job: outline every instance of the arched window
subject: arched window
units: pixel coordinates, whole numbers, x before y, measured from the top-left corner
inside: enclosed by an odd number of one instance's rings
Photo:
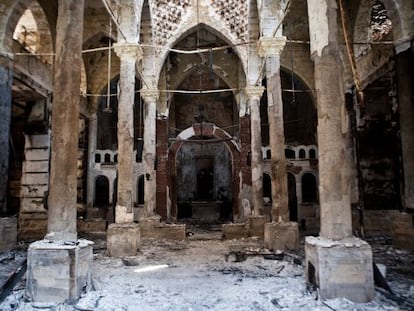
[[[111,162],[111,158],[109,153],[106,153],[104,156],[104,163],[110,163]]]
[[[299,152],[299,158],[301,159],[305,159],[306,157],[306,153],[304,149],[300,149]]]
[[[309,152],[309,158],[311,159],[315,159],[316,157],[316,153],[315,149],[310,149]]]
[[[271,151],[269,148],[266,152],[266,159],[271,159]]]
[[[107,177],[101,175],[96,178],[95,183],[95,203],[94,205],[98,207],[105,207],[109,206],[109,181]]]
[[[316,203],[318,202],[317,195],[317,186],[316,179],[314,175],[310,173],[305,173],[302,177],[302,202],[305,203]]]
[[[290,149],[285,149],[285,157],[288,159],[295,159],[295,151]]]
[[[101,163],[101,155],[99,154],[95,154],[95,163]]]
[[[137,188],[137,203],[140,205],[144,204],[144,175],[142,175],[138,177]]]

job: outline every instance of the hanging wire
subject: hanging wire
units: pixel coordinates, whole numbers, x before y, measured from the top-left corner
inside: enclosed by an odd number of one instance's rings
[[[358,102],[360,106],[364,106],[364,94],[361,85],[360,77],[357,68],[355,58],[351,44],[349,39],[349,35],[347,29],[347,23],[346,16],[342,0],[339,0],[340,13],[341,17],[341,21],[347,53],[350,64],[355,86],[357,93]]]
[[[121,28],[119,23],[117,21],[114,13],[110,6],[107,2],[106,0],[102,0],[103,3],[107,11],[110,16],[111,19],[115,24],[119,32],[122,36],[125,41],[127,41],[127,39]]]
[[[108,48],[109,48],[108,53],[107,75],[107,91],[106,106],[103,111],[104,112],[108,113],[112,113],[112,110],[110,105],[111,103],[111,63],[112,61],[111,56],[112,52],[110,48],[111,46],[112,26],[112,21],[110,17],[109,21],[109,25]]]
[[[285,18],[290,9],[291,3],[291,1],[289,0],[283,12],[283,15],[280,20],[278,25],[277,26],[274,30],[272,36],[273,37],[275,37],[281,25],[282,25]]]

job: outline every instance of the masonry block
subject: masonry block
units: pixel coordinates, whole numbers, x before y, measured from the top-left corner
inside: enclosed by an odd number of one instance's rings
[[[365,303],[372,300],[374,296],[374,285],[373,274],[372,251],[370,245],[364,241],[354,237],[338,241],[317,237],[311,237],[307,236],[305,240],[306,268],[306,278],[308,286],[315,286],[319,288],[319,292],[322,299],[345,298],[355,302]]]
[[[107,249],[109,256],[117,257],[134,256],[137,254],[138,248],[140,245],[141,236],[140,233],[140,226],[134,223],[118,224],[113,224],[109,225],[107,232]]]
[[[403,249],[410,250],[414,251],[414,214],[404,213],[400,213],[396,215],[395,214],[392,223],[392,239],[393,247]]]
[[[246,223],[230,223],[228,224],[223,224],[222,227],[222,233],[223,239],[229,240],[234,239],[238,239],[247,238],[248,236],[248,229],[246,225]]]
[[[14,217],[1,217],[0,220],[0,251],[5,251],[13,249],[16,247],[17,233],[17,219]]]
[[[260,237],[258,238],[264,239],[264,225],[270,221],[269,217],[265,216],[252,216],[254,215],[247,217],[248,229],[248,235],[251,236]]]
[[[77,222],[77,231],[80,232],[84,233],[97,232],[106,232],[107,228],[107,222],[106,220],[96,219],[78,219]]]
[[[294,250],[298,249],[299,245],[299,235],[298,224],[295,222],[273,222],[264,224],[264,246],[270,250]]]
[[[140,220],[141,236],[144,239],[160,239],[181,241],[186,239],[186,228],[185,224],[170,224],[160,223],[160,217],[153,217],[151,218],[143,218]]]
[[[32,243],[29,247],[28,252],[27,270],[26,297],[29,301],[39,302],[43,302],[64,303],[62,302],[74,303],[79,299],[80,295],[91,290],[91,270],[93,258],[92,248],[93,242],[86,240],[81,240],[70,242],[43,240]]]
[[[36,239],[43,239],[47,232],[47,226],[48,218],[47,213],[45,210],[44,212],[34,213],[30,213],[20,212],[18,219],[19,224],[18,227],[18,236],[20,240],[28,240],[32,241]]]

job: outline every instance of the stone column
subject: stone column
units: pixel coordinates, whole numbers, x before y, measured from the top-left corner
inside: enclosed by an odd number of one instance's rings
[[[246,115],[239,118],[240,146],[241,146],[240,157],[240,168],[241,186],[239,194],[239,218],[237,218],[233,221],[242,223],[246,221],[246,217],[251,216],[250,205],[246,206],[251,198],[252,181],[251,174],[251,147],[250,120],[250,116]]]
[[[398,89],[398,94],[400,118],[401,139],[402,149],[402,155],[404,174],[404,191],[403,204],[404,208],[414,210],[414,92],[413,88],[414,82],[414,76],[413,72],[414,68],[414,53],[411,48],[407,51],[400,53],[397,57]]]
[[[260,57],[265,57],[266,65],[267,96],[268,104],[268,110],[269,130],[271,153],[272,191],[272,221],[289,221],[289,216],[288,199],[285,148],[284,126],[283,119],[283,108],[280,73],[280,55],[285,45],[286,41],[285,37],[277,38],[260,38],[258,49]]]
[[[251,160],[252,182],[252,193],[253,215],[259,216],[263,214],[263,163],[262,148],[261,129],[260,106],[260,99],[263,93],[264,89],[262,86],[250,86],[245,89],[248,101],[248,106],[250,107],[251,137]]]
[[[268,106],[269,133],[270,137],[271,155],[272,203],[271,216],[272,214],[272,222],[265,225],[264,239],[266,248],[273,250],[297,249],[299,244],[298,224],[289,222],[288,192],[285,152],[285,138],[284,133],[283,110],[282,93],[280,73],[280,55],[285,45],[286,41],[286,37],[268,38],[261,38],[258,42],[258,52],[261,57],[265,57],[266,65],[267,94]]]
[[[414,224],[413,220],[414,204],[414,89],[413,91],[414,76],[413,72],[414,68],[414,48],[412,42],[411,47],[397,55],[396,59],[398,78],[397,82],[401,136],[402,158],[404,172],[403,189],[403,202],[404,212],[396,215],[393,221],[393,246],[399,248],[414,250]]]
[[[141,95],[144,101],[144,138],[143,155],[145,175],[144,188],[144,214],[146,218],[151,218],[156,216],[155,210],[156,208],[156,173],[155,169],[156,161],[156,117],[157,101],[159,97],[159,91],[156,89],[141,89]]]
[[[319,164],[321,227],[320,237],[307,237],[305,247],[307,270],[307,282],[317,280],[315,285],[320,288],[321,299],[327,299],[337,297],[345,297],[354,301],[363,302],[371,300],[374,294],[372,264],[372,252],[370,246],[365,242],[352,236],[351,210],[349,188],[351,175],[345,171],[351,166],[345,163],[343,155],[346,151],[346,139],[345,104],[342,65],[338,43],[338,9],[336,0],[308,0],[309,27],[311,36],[311,53],[315,66],[315,86],[317,91]]]
[[[79,132],[80,81],[82,61],[81,51],[82,45],[84,0],[59,1],[59,14],[57,24],[56,53],[54,67],[54,90],[52,108],[51,133],[51,155],[48,206],[48,239],[57,240],[73,241],[77,239],[76,219],[77,187],[77,163]]]
[[[170,208],[168,205],[167,195],[168,191],[167,181],[168,161],[168,117],[158,118],[157,120],[156,131],[157,135],[156,154],[158,155],[157,166],[156,182],[157,186],[156,191],[156,207],[156,213],[161,216],[161,220],[171,220]]]
[[[11,56],[1,54],[0,57],[0,146],[1,150],[0,155],[0,213],[7,213],[7,205],[6,207],[7,197],[8,176],[9,170],[9,141],[10,133],[11,111],[12,79],[13,81],[13,64]]]
[[[133,141],[134,137],[133,113],[135,93],[135,68],[136,62],[142,58],[142,49],[138,44],[124,42],[115,45],[115,51],[120,59],[120,93],[118,105],[118,164],[117,168],[118,176],[117,201],[115,213],[115,224],[111,224],[108,228],[107,237],[107,245],[108,253],[112,256],[119,257],[136,255],[140,240],[140,229],[138,225],[134,223],[133,202],[133,194],[134,180],[133,169],[135,161],[134,156],[134,145]]]
[[[77,178],[78,132],[80,96],[80,77],[82,61],[81,51],[83,30],[84,0],[59,0],[58,7],[54,85],[54,100],[52,106],[52,133],[50,185],[49,190],[48,230],[47,239],[35,242],[30,245],[28,251],[26,293],[27,298],[36,302],[74,302],[84,293],[91,289],[92,242],[85,240],[77,240],[76,222]]]
[[[88,135],[88,162],[87,185],[87,208],[92,207],[93,205],[95,193],[94,189],[95,185],[94,181],[96,176],[92,172],[95,166],[95,155],[97,143],[97,115],[95,114],[89,118]]]
[[[253,208],[251,217],[247,217],[249,230],[248,234],[251,236],[258,236],[263,238],[264,234],[264,224],[269,220],[264,216],[263,203],[263,161],[262,148],[261,129],[260,106],[260,99],[265,88],[261,86],[250,86],[245,89],[248,105],[250,109],[251,139],[251,167],[252,189],[252,200]]]
[[[133,115],[135,92],[135,65],[142,57],[142,49],[136,44],[121,43],[115,45],[115,51],[120,59],[120,93],[118,105],[118,164],[117,168],[118,172],[117,181],[118,179],[117,198],[115,217],[115,223],[133,223],[133,190],[134,184],[133,165],[135,161],[134,156],[134,124]]]

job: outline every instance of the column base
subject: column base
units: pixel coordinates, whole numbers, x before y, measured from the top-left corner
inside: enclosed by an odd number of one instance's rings
[[[227,224],[223,224],[222,227],[222,235],[223,239],[227,240],[238,239],[247,238],[248,236],[248,230],[246,224],[247,223],[231,223]]]
[[[17,235],[17,219],[14,217],[0,217],[0,237],[1,235],[0,244],[0,251],[5,251],[13,249],[16,247]]]
[[[338,241],[317,237],[306,237],[305,242],[306,268],[306,278],[308,286],[319,287],[321,299],[346,298],[352,301],[364,303],[372,300],[374,296],[374,287],[373,272],[372,251],[370,245],[364,241],[354,237]]]
[[[404,249],[414,251],[414,214],[402,213],[398,213],[400,214],[395,215],[393,220],[392,229],[392,243],[394,248]]]
[[[180,241],[186,239],[186,224],[166,224],[160,222],[160,216],[155,216],[153,217],[143,218],[140,220],[141,236],[144,239],[150,239],[150,238],[159,240],[162,239]]]
[[[267,249],[272,250],[294,250],[298,249],[299,245],[299,235],[298,224],[295,222],[273,222],[269,223],[266,223],[264,227],[264,245]]]
[[[133,223],[120,224],[114,223],[116,224],[110,224],[107,231],[107,251],[109,256],[116,257],[136,256],[140,242],[140,225]]]
[[[247,221],[248,225],[248,235],[251,237],[258,237],[262,239],[264,239],[264,225],[270,220],[268,216],[264,216],[260,215],[261,216],[255,216],[253,215],[248,217]]]
[[[68,242],[44,240],[34,242],[30,245],[28,250],[26,292],[27,299],[34,302],[41,302],[64,303],[62,302],[74,303],[79,299],[81,294],[91,291],[91,270],[93,258],[92,246],[93,242],[86,240],[80,240],[73,242]]]

